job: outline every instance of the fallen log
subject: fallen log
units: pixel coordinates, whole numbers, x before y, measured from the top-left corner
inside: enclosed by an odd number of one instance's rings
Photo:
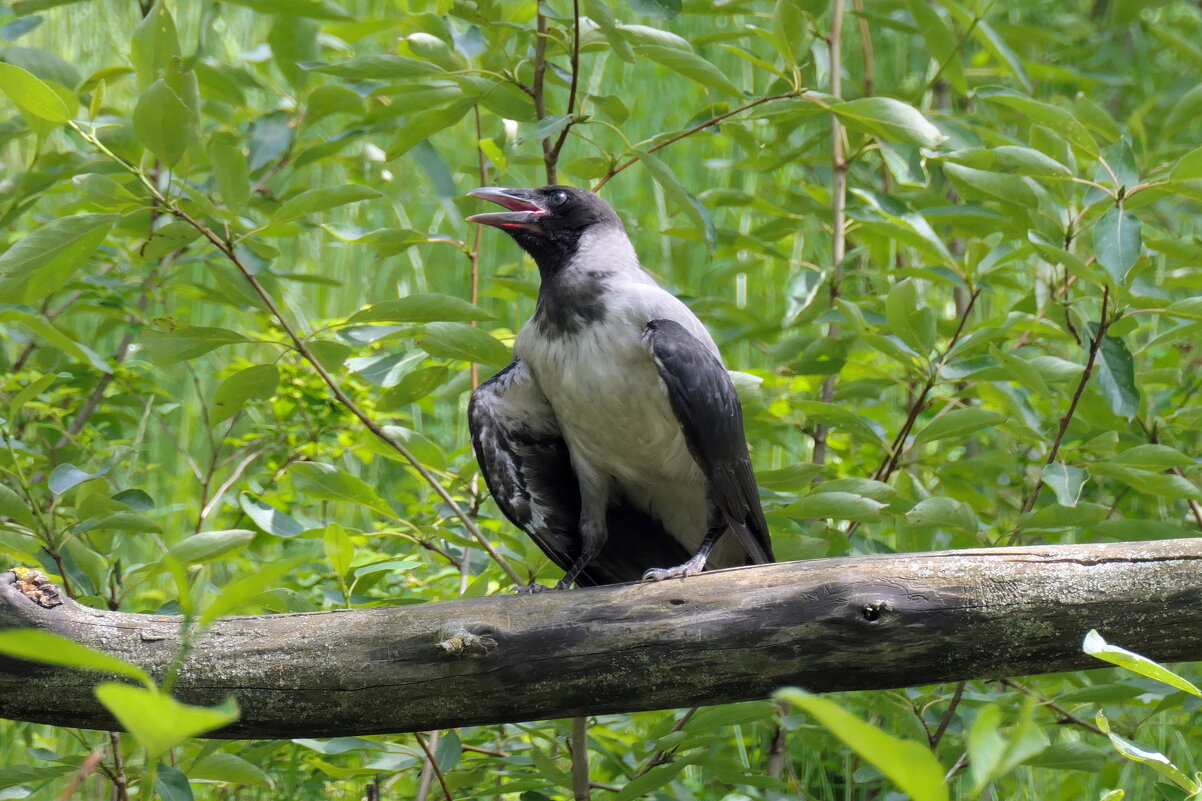
[[[1006,548],[828,559],[734,569],[664,582],[523,595],[502,595],[403,607],[221,618],[200,635],[179,676],[174,695],[193,704],[214,704],[233,694],[243,711],[238,722],[209,736],[235,738],[317,737],[440,729],[461,726],[724,703],[765,697],[778,687],[797,684],[813,691],[877,689],[1100,667],[1080,650],[1084,633],[1095,628],[1109,641],[1161,661],[1202,660],[1202,538],[1147,542]],[[179,648],[180,618],[102,611],[43,596],[44,607],[20,589],[15,573],[0,574],[0,628],[35,627],[61,634],[162,676]],[[74,727],[114,729],[118,726],[91,693],[96,675],[0,657],[0,717]]]

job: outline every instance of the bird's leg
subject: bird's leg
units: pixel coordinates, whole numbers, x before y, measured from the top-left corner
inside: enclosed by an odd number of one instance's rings
[[[706,534],[696,554],[683,564],[669,568],[653,568],[646,570],[641,578],[645,581],[660,581],[672,578],[683,578],[697,574],[703,571],[710,552],[727,529],[726,521],[719,516],[717,520],[712,519]]]
[[[556,585],[554,589],[569,589],[587,566],[600,551],[607,534],[603,523],[597,524],[593,518],[582,515],[580,526],[580,531],[582,546],[581,552],[574,561],[565,575]]]

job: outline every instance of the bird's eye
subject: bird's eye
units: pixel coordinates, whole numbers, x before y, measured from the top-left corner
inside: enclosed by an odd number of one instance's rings
[[[554,206],[560,206],[567,202],[568,198],[568,194],[561,190],[553,192],[549,199],[549,203]]]

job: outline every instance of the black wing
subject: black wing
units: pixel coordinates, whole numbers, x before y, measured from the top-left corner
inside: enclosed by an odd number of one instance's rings
[[[580,549],[578,528],[581,504],[577,478],[552,408],[524,364],[517,359],[474,391],[468,408],[469,424],[475,453],[487,486],[501,510],[512,523],[529,535],[558,566],[566,570]]]
[[[581,506],[578,480],[554,412],[526,366],[517,359],[474,391],[469,406],[469,422],[474,448],[486,484],[503,513],[515,526],[524,531],[557,566],[566,571],[580,552],[579,521]],[[648,568],[683,562],[690,556],[653,518],[620,499],[607,512],[608,539],[602,549],[579,576],[577,585],[588,586],[637,581]]]
[[[648,322],[642,340],[649,350],[667,387],[670,404],[681,427],[689,449],[709,484],[714,502],[741,544],[755,563],[774,562],[768,529],[763,513],[744,434],[741,408],[735,387],[720,360],[699,340],[677,322],[660,319]]]

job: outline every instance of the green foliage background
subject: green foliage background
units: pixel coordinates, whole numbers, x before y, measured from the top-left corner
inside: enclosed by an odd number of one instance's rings
[[[22,0],[0,6],[0,416],[0,550],[8,564],[38,565],[84,604],[135,612],[243,613],[411,603],[511,591],[513,581],[468,529],[476,525],[521,580],[554,581],[557,570],[499,516],[479,481],[463,424],[467,391],[505,361],[512,336],[531,312],[537,277],[504,236],[462,222],[480,203],[462,196],[476,185],[603,184],[649,268],[705,319],[740,378],[750,440],[780,559],[1037,542],[1083,542],[1193,536],[1201,525],[1202,246],[1196,221],[1202,190],[1202,10],[1186,2],[852,2],[840,11],[807,0],[508,2],[273,0],[169,2]],[[1200,756],[1192,695],[1116,668],[1098,672],[838,696],[843,709],[935,754],[954,798],[1185,798]],[[592,722],[589,742],[595,798],[862,799],[924,797],[887,765],[843,746],[837,714],[793,697],[693,712],[607,716]],[[115,780],[164,799],[417,797],[424,755],[412,736],[232,743],[188,740],[172,749],[152,782],[153,745],[137,738],[0,721],[0,798],[57,798],[94,748],[103,758],[77,797],[108,796]],[[435,760],[454,798],[552,799],[570,796],[565,721],[441,732]],[[1135,763],[1092,720],[1101,707],[1115,732],[1171,759],[1175,773]],[[337,399],[314,360],[352,403]]]

